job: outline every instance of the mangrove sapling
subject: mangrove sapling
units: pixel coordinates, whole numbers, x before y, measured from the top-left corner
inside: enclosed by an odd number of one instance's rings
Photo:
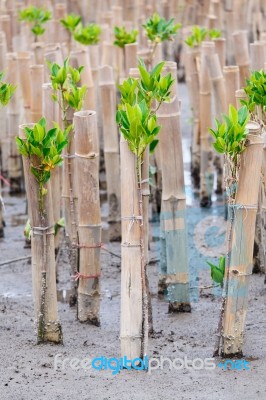
[[[151,69],[155,54],[157,48],[159,43],[166,41],[173,41],[178,31],[181,28],[181,24],[174,24],[174,17],[168,21],[161,17],[155,12],[152,17],[147,20],[143,26],[146,35],[149,40],[149,54],[147,62],[149,71]]]
[[[16,137],[16,141],[19,151],[23,157],[23,161],[27,194],[28,198],[29,206],[30,221],[32,233],[31,237],[32,245],[32,263],[33,285],[34,302],[37,325],[38,343],[46,341],[58,342],[62,342],[62,335],[61,326],[58,321],[56,287],[54,240],[54,224],[53,211],[50,182],[51,171],[56,167],[62,163],[63,159],[61,155],[64,147],[67,145],[67,132],[55,127],[49,130],[46,129],[46,121],[43,117],[38,123],[29,126],[23,125],[20,128],[20,137]]]
[[[86,46],[97,45],[99,42],[100,38],[101,30],[100,26],[94,23],[88,24],[87,26],[83,26],[82,22],[78,24],[73,33],[73,36],[74,40],[81,44]]]
[[[61,117],[64,130],[68,133],[68,143],[64,155],[65,161],[63,165],[63,188],[62,192],[65,223],[65,231],[70,253],[70,261],[73,276],[78,270],[78,248],[77,225],[77,214],[76,210],[77,202],[77,195],[74,183],[74,162],[75,152],[74,148],[73,113],[76,111],[80,111],[83,105],[84,97],[87,89],[86,86],[79,87],[76,85],[80,82],[80,77],[83,67],[76,69],[69,65],[69,61],[67,58],[62,66],[55,63],[48,63],[51,73],[50,77],[53,89],[52,97],[59,105],[61,113]],[[76,298],[77,284],[73,280],[73,293],[70,299],[70,304],[76,304]]]
[[[4,73],[0,71],[0,103],[3,107],[7,106],[11,99],[16,89],[17,88],[13,85],[9,83],[4,82],[3,79]],[[3,203],[2,198],[0,192],[0,238],[4,236],[4,231],[3,212]],[[2,180],[0,178],[0,191],[1,189],[1,184]],[[0,176],[1,174],[1,169],[0,171]]]
[[[247,96],[247,100],[240,100],[240,102],[248,107],[253,119],[259,123],[265,136],[266,118],[266,74],[263,70],[252,72],[250,77],[248,80],[244,90]],[[265,149],[262,164],[262,172],[260,190],[259,205],[257,219],[255,240],[254,249],[254,254],[255,262],[254,266],[256,270],[265,271],[266,265],[266,261],[265,257],[266,251],[265,247],[266,233],[266,160]]]
[[[208,261],[207,262],[211,269],[211,277],[213,281],[221,285],[222,288],[223,286],[225,271],[225,264],[226,260],[225,256],[221,256],[219,259],[219,261],[218,265],[216,265]]]
[[[159,64],[149,73],[144,63],[140,60],[139,65],[140,79],[128,78],[119,87],[121,98],[116,117],[123,139],[121,139],[121,178],[122,184],[126,184],[125,179],[127,175],[132,186],[131,189],[133,198],[129,198],[124,188],[121,192],[122,218],[122,272],[123,276],[121,300],[122,304],[121,319],[121,338],[122,354],[137,357],[143,357],[147,352],[148,330],[148,301],[146,269],[147,265],[144,244],[145,240],[144,235],[143,222],[145,218],[143,214],[143,188],[142,165],[146,148],[150,148],[151,153],[155,148],[158,142],[157,136],[160,129],[157,123],[156,112],[162,103],[169,100],[170,89],[174,81],[169,73],[166,77],[161,77],[161,73],[164,63]],[[156,109],[152,109],[152,103],[156,100],[158,105]],[[134,310],[136,302],[141,306]]]
[[[74,14],[67,14],[65,18],[60,20],[60,22],[66,29],[70,34],[73,34],[78,25],[81,23],[81,16]]]
[[[223,122],[216,120],[216,129],[209,129],[214,138],[213,148],[218,152],[225,155],[225,186],[228,196],[229,219],[228,226],[228,239],[225,274],[225,280],[220,318],[218,326],[218,335],[214,355],[224,354],[229,355],[242,354],[243,337],[247,297],[243,298],[243,293],[247,293],[247,276],[251,273],[250,268],[252,260],[256,211],[257,207],[259,180],[262,156],[262,137],[250,134],[255,124],[255,131],[258,135],[259,125],[255,123],[248,123],[250,117],[246,106],[241,107],[238,111],[230,104],[229,114],[223,116]],[[247,191],[247,187],[254,181],[252,190]],[[241,155],[245,150],[245,156]],[[241,301],[237,300],[241,295]]]
[[[114,45],[115,45],[121,48],[124,48],[126,44],[135,43],[137,40],[138,30],[134,29],[133,29],[130,31],[126,31],[126,29],[123,25],[122,27],[115,26],[114,29],[114,38],[115,36]]]
[[[115,39],[113,44],[122,50],[123,54],[122,65],[123,70],[124,71],[122,71],[118,71],[118,81],[119,81],[121,73],[126,72],[127,75],[128,73],[128,68],[126,68],[126,48],[125,46],[129,44],[136,43],[137,40],[138,30],[134,29],[130,30],[132,31],[127,32],[125,27],[124,26],[120,27],[116,26],[114,28],[114,37]],[[119,62],[118,64],[118,69],[119,67]]]
[[[52,13],[48,10],[42,7],[36,7],[32,5],[20,11],[19,16],[19,20],[27,22],[31,27],[31,32],[33,33],[34,37],[34,41],[37,42],[39,36],[43,35],[45,31],[44,24],[52,18]]]

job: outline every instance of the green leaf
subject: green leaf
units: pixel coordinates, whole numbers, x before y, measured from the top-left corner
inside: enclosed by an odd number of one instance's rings
[[[159,141],[160,140],[157,139],[153,140],[150,144],[150,153],[152,154],[155,150],[156,146],[158,145]]]

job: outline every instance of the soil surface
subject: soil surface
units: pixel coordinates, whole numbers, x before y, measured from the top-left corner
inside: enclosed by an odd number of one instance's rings
[[[23,230],[26,219],[26,200],[22,197],[9,197],[6,189],[4,196],[6,210],[5,217],[5,238],[0,240],[0,333],[1,380],[0,399],[5,400],[57,400],[126,399],[131,400],[178,399],[205,400],[266,399],[266,314],[266,290],[263,277],[257,274],[250,277],[249,306],[247,318],[244,355],[249,364],[249,370],[224,370],[218,365],[222,360],[215,360],[216,367],[210,370],[185,368],[181,369],[169,368],[169,362],[165,361],[164,367],[148,372],[124,369],[114,376],[111,370],[72,370],[67,361],[64,370],[59,362],[58,370],[54,368],[55,356],[61,354],[60,360],[76,358],[81,359],[99,357],[120,357],[119,329],[120,325],[120,259],[102,250],[101,319],[101,328],[79,323],[76,318],[76,311],[68,305],[68,290],[70,286],[70,270],[67,253],[63,244],[58,269],[58,283],[59,315],[63,330],[64,345],[37,345],[34,323],[30,260],[4,265],[1,262],[30,255],[30,249],[24,248]],[[149,342],[149,358],[185,359],[212,358],[221,299],[221,289],[212,283],[206,260],[215,260],[225,250],[225,234],[224,207],[221,199],[215,198],[211,209],[200,209],[190,187],[189,170],[189,147],[191,126],[189,122],[189,108],[185,86],[180,84],[180,96],[182,100],[182,113],[183,141],[188,203],[188,228],[190,271],[190,286],[192,302],[192,313],[168,314],[167,300],[158,299],[157,293],[158,275],[158,263],[160,255],[159,228],[158,221],[151,224],[153,238],[151,246],[149,271],[155,332]],[[116,254],[120,254],[120,243],[107,243],[106,247]],[[106,208],[103,204],[103,221],[106,215]]]

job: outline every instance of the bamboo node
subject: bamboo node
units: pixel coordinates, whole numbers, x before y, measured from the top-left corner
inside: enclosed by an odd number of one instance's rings
[[[74,157],[89,159],[94,159],[99,156],[99,153],[92,152],[92,153],[85,154],[81,154],[75,153]]]
[[[82,274],[78,272],[76,272],[75,275],[71,276],[71,279],[76,281],[80,279],[95,279],[100,277],[100,273],[93,275],[88,275]]]
[[[44,234],[49,235],[53,235],[54,233],[54,225],[50,225],[52,226],[42,227],[32,227],[32,233],[33,237],[35,235],[42,235]]]
[[[71,159],[75,158],[75,154],[72,155],[68,154],[63,154],[63,157],[67,159]]]

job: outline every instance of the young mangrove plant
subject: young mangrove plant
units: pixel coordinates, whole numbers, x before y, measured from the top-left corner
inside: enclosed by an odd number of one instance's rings
[[[223,286],[225,271],[225,263],[226,259],[225,256],[221,256],[219,259],[219,263],[220,264],[216,265],[208,261],[207,262],[211,269],[211,277],[214,282],[220,284],[222,288]]]
[[[31,32],[33,33],[35,38],[35,42],[39,41],[38,40],[38,37],[44,34],[45,30],[44,26],[46,22],[50,20],[52,17],[52,13],[48,10],[42,7],[36,7],[31,5],[31,6],[21,10],[19,14],[19,20],[27,22],[31,27]]]
[[[259,186],[259,178],[261,169],[263,140],[260,134],[260,126],[255,122],[248,123],[250,117],[246,106],[241,107],[238,111],[230,104],[228,115],[224,115],[222,123],[216,119],[216,129],[210,131],[214,138],[213,146],[217,152],[225,155],[224,180],[228,198],[229,217],[228,224],[228,243],[224,279],[223,297],[214,355],[236,356],[242,354],[245,318],[247,309],[248,278],[252,271],[252,260]]]
[[[51,171],[63,162],[62,152],[68,141],[66,131],[62,131],[56,126],[48,131],[46,128],[46,121],[43,117],[38,123],[27,126],[21,126],[20,132],[20,136],[16,137],[16,141],[19,153],[22,155],[23,161],[27,194],[28,198],[30,223],[31,227],[33,288],[35,312],[37,322],[38,342],[50,341],[57,342],[62,342],[62,337],[61,326],[58,321],[56,287],[55,263],[54,240],[54,227],[53,210],[50,181]]]
[[[0,105],[4,107],[7,106],[11,99],[17,87],[9,83],[7,83],[3,81],[4,73],[0,71]],[[0,238],[4,236],[4,231],[3,212],[3,203],[2,198],[0,192]],[[0,191],[1,189],[1,184],[2,180],[0,178]],[[1,172],[0,170],[0,174],[1,176]]]
[[[138,30],[134,29],[133,29],[129,32],[127,32],[125,27],[124,26],[120,27],[116,26],[114,28],[114,35],[115,39],[114,44],[115,45],[121,48],[124,48],[126,44],[135,43],[137,40]]]
[[[173,41],[178,31],[181,27],[181,24],[174,24],[174,17],[168,21],[161,17],[155,12],[152,17],[147,20],[143,27],[145,31],[146,35],[149,40],[150,51],[147,63],[150,69],[151,68],[153,60],[158,44],[167,41]]]
[[[94,23],[88,24],[87,26],[83,26],[80,22],[80,24],[78,24],[73,33],[73,36],[74,40],[84,45],[89,46],[98,44],[100,39],[101,30],[100,26]]]
[[[191,34],[185,41],[185,42],[189,47],[193,48],[198,46],[199,47],[204,40],[207,39],[213,40],[221,37],[221,31],[216,29],[212,29],[208,30],[206,28],[198,26],[194,26],[193,25]]]
[[[121,143],[121,184],[123,188],[121,193],[122,221],[122,288],[121,301],[122,305],[121,326],[121,340],[122,354],[137,357],[143,357],[147,352],[148,328],[148,292],[146,251],[143,244],[147,242],[144,236],[143,222],[145,218],[143,206],[143,175],[142,168],[146,149],[149,148],[152,153],[158,143],[157,136],[161,127],[157,124],[156,112],[162,103],[169,100],[170,89],[174,81],[169,74],[163,77],[161,73],[164,63],[157,64],[150,73],[143,61],[139,61],[139,67],[140,79],[128,78],[119,87],[121,99],[116,116],[116,120],[122,134]],[[158,105],[154,110],[153,106],[155,100]],[[129,184],[130,190],[123,190]]]
[[[72,35],[75,31],[75,30],[77,27],[81,22],[81,16],[74,14],[67,14],[65,18],[60,20],[60,22]]]
[[[69,61],[67,58],[62,66],[55,63],[48,63],[50,71],[50,78],[54,92],[51,97],[59,104],[63,126],[68,134],[68,144],[64,155],[65,161],[63,165],[63,194],[62,192],[65,223],[65,230],[69,248],[72,273],[74,276],[78,269],[78,249],[77,226],[77,215],[76,211],[77,199],[77,193],[75,193],[74,164],[74,154],[75,154],[73,137],[74,133],[73,128],[73,115],[75,111],[80,111],[83,105],[84,97],[87,89],[86,86],[79,87],[76,85],[80,82],[80,77],[83,67],[75,69],[69,65]],[[76,282],[73,280],[73,294],[70,300],[70,304],[75,304],[77,287]]]

